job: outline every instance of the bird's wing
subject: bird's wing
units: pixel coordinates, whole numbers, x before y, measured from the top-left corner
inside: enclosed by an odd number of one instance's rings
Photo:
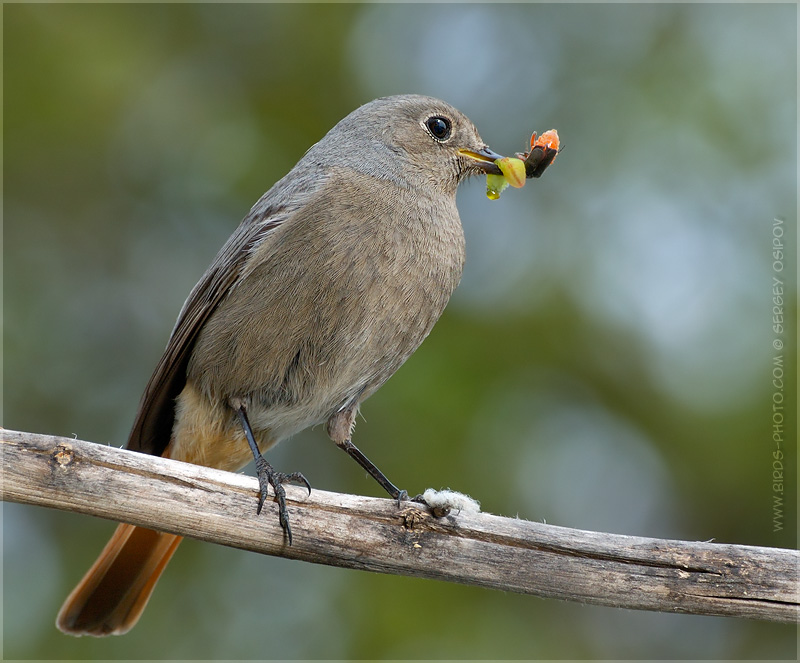
[[[220,251],[209,268],[190,293],[179,315],[165,350],[143,394],[127,445],[128,449],[160,456],[169,443],[174,421],[175,400],[185,386],[187,365],[197,336],[206,321],[239,278],[251,252],[269,233],[286,220],[292,213],[283,205],[268,205],[267,194],[254,207]]]

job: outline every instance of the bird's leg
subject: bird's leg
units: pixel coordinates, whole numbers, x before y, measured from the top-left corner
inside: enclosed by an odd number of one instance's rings
[[[403,501],[408,499],[408,495],[407,491],[398,489],[352,442],[349,438],[336,444],[341,448],[365,469],[387,492],[390,496],[398,501],[398,504]]]
[[[255,440],[247,415],[245,404],[238,402],[233,405],[236,412],[255,460],[256,471],[260,488],[260,496],[256,514],[260,514],[268,493],[268,486],[272,485],[279,508],[279,521],[290,546],[292,542],[292,537],[285,497],[285,491],[282,484],[288,481],[304,484],[310,493],[311,489],[310,484],[302,474],[298,472],[287,474],[275,471],[262,455]]]
[[[337,413],[330,417],[327,423],[327,431],[332,440],[373,477],[384,490],[393,498],[400,502],[408,499],[407,491],[398,489],[351,441],[351,437],[355,419],[355,405]]]

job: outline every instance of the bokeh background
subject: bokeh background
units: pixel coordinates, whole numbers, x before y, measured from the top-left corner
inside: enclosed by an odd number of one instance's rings
[[[796,547],[795,327],[777,335],[772,330],[772,277],[786,281],[787,319],[795,319],[797,8],[793,5],[4,5],[4,426],[123,445],[138,402],[184,298],[251,204],[346,113],[377,96],[414,91],[443,98],[467,113],[496,152],[523,151],[530,132],[558,128],[565,150],[544,177],[491,203],[479,178],[463,186],[458,199],[469,247],[465,276],[445,315],[420,350],[364,408],[354,439],[394,481],[411,491],[448,487],[474,495],[486,511],[566,526],[657,537]],[[114,529],[108,522],[56,511],[4,505],[3,655],[6,659],[483,658],[796,658],[796,628],[748,621],[615,610],[440,583],[315,566],[187,541],[182,545],[137,628],[121,639],[70,639],[54,629],[56,610]],[[301,469],[317,488],[375,495],[381,490],[317,428],[277,448],[269,457],[278,468]],[[778,354],[786,369],[785,490],[782,518],[773,511],[772,368]],[[778,227],[788,248],[783,273],[774,272],[771,248]]]

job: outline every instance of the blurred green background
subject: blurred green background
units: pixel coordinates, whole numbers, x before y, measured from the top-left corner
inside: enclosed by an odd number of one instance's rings
[[[441,322],[415,356],[364,407],[354,440],[394,481],[411,492],[446,487],[470,493],[490,512],[567,526],[646,536],[792,547],[796,546],[795,328],[776,336],[772,329],[773,231],[784,229],[787,318],[795,320],[797,8],[791,5],[8,5],[4,5],[4,426],[122,445],[140,396],[186,295],[253,202],[341,117],[373,97],[408,92],[435,95],[464,110],[496,152],[523,150],[530,132],[557,127],[566,149],[543,178],[490,203],[479,178],[462,187],[458,198],[469,250],[464,278]],[[101,640],[67,638],[54,628],[56,610],[114,529],[112,523],[55,511],[4,505],[4,655],[5,659],[484,658],[796,658],[796,628],[748,621],[616,610],[399,577],[388,577],[275,559],[190,541],[183,543],[138,626],[126,637]],[[320,489],[379,495],[381,490],[317,428],[275,449],[269,457],[279,469],[300,469]],[[787,370],[783,530],[775,531],[773,506],[772,367],[779,354]]]

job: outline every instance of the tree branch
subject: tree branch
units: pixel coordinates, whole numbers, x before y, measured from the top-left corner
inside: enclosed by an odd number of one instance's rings
[[[286,547],[274,503],[268,500],[260,517],[256,515],[258,485],[255,478],[72,439],[0,429],[3,457],[2,499],[98,516],[266,554],[350,568],[444,580],[504,590],[617,607],[794,622],[799,618],[798,551],[738,545],[652,539],[578,530],[480,513],[436,517],[418,504],[363,497],[314,490],[309,498],[304,488],[286,487],[294,544]]]

